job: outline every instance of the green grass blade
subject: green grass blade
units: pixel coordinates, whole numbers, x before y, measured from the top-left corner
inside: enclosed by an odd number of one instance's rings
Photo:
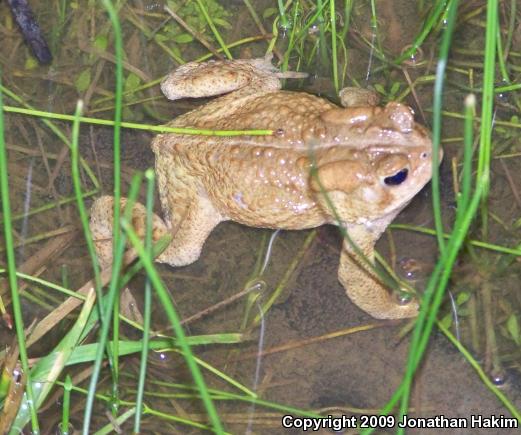
[[[95,301],[95,294],[92,290],[88,295],[78,318],[74,325],[58,345],[53,352],[40,359],[31,370],[30,385],[28,380],[27,387],[32,386],[35,392],[34,397],[34,403],[37,408],[41,406],[56,382],[77,344],[85,326]],[[11,429],[10,434],[16,434],[21,433],[29,418],[27,411],[29,409],[26,396],[25,395],[16,418]]]
[[[86,400],[82,434],[85,435],[89,434],[90,423],[97,384],[99,377],[105,348],[107,344],[110,325],[116,298],[119,298],[119,283],[120,285],[119,275],[123,262],[123,257],[126,241],[126,237],[122,234],[118,241],[118,245],[115,250],[112,267],[112,274],[106,299],[104,306],[104,314],[106,321],[102,325],[99,336],[99,340],[89,385],[89,392]],[[130,214],[141,183],[141,177],[139,173],[132,180],[128,199],[124,213]]]
[[[408,59],[415,54],[418,49],[422,44],[435,26],[439,23],[442,16],[447,6],[447,0],[437,0],[434,8],[424,24],[421,31],[417,36],[411,45],[410,48],[403,53],[397,58],[394,61],[395,64],[401,64],[404,60]]]
[[[123,77],[123,64],[122,66],[123,55],[122,34],[119,19],[115,8],[110,0],[101,0],[107,12],[114,32],[114,45],[116,62],[115,67],[115,75],[116,79],[115,90],[115,99],[113,139],[113,168],[114,192],[113,229],[113,256],[116,257],[116,252],[120,251],[120,245],[119,241],[121,237],[120,220],[121,175],[121,156],[120,141],[121,131],[122,109]],[[113,351],[113,357],[111,361],[112,365],[114,394],[114,403],[117,403],[117,398],[118,394],[117,390],[119,370],[118,346],[119,338],[119,297],[115,297],[113,303],[113,338],[115,345]],[[114,262],[112,279],[117,282],[121,264],[120,262]]]
[[[83,103],[81,100],[77,103],[75,116],[76,120],[73,124],[71,147],[71,167],[73,187],[76,200],[76,204],[82,227],[88,251],[93,268],[96,294],[98,301],[99,312],[101,316],[102,309],[100,305],[102,300],[100,269],[98,258],[96,254],[94,244],[90,230],[88,220],[88,216],[83,199],[80,176],[79,165],[79,148],[78,144],[80,124],[79,119],[83,109]]]
[[[122,122],[118,125],[125,128],[161,133],[172,133],[197,135],[218,136],[236,136],[251,135],[255,136],[264,135],[273,135],[273,130],[219,130],[175,127],[171,127],[167,125],[149,125],[141,123]],[[61,120],[74,121],[74,115],[56,113],[32,109],[28,109],[10,106],[4,106],[5,112],[16,113],[43,118],[48,118]],[[94,125],[113,126],[115,127],[116,123],[114,120],[86,117],[79,117],[80,122]]]
[[[331,37],[332,64],[333,77],[333,81],[335,88],[337,95],[339,91],[338,68],[337,40],[336,24],[336,20],[335,1],[330,0],[330,15]]]
[[[443,233],[443,226],[441,214],[441,209],[439,171],[439,152],[441,141],[442,107],[444,80],[445,82],[445,73],[454,29],[456,21],[459,0],[452,0],[449,6],[449,10],[446,27],[444,31],[438,61],[437,59],[436,78],[434,86],[433,113],[432,138],[433,145],[432,158],[432,178],[431,182],[432,190],[432,197],[434,220],[439,251],[442,256],[445,248]]]
[[[474,370],[475,370],[485,386],[496,395],[498,399],[518,421],[521,426],[521,413],[499,388],[493,383],[490,377],[483,369],[480,364],[472,355],[441,322],[437,322],[438,327],[467,360]]]
[[[473,116],[475,111],[476,97],[471,93],[465,100],[464,149],[464,156],[462,176],[461,189],[458,198],[458,207],[457,209],[458,213],[462,213],[467,208],[471,195],[472,169],[472,158],[473,150],[472,152],[473,138]]]
[[[141,416],[143,408],[143,403],[148,355],[151,324],[151,319],[152,297],[150,279],[147,277],[145,284],[144,295],[143,326],[143,333],[140,363],[140,369],[138,382],[136,402],[136,410],[134,422],[134,433],[140,433]],[[148,257],[152,258],[152,233],[153,223],[152,218],[154,198],[154,187],[155,179],[153,170],[150,169],[145,172],[145,177],[147,181],[146,214],[145,250]]]
[[[32,385],[31,375],[29,369],[27,351],[25,343],[25,334],[23,320],[21,303],[18,288],[15,259],[12,222],[11,221],[11,209],[9,193],[7,155],[4,137],[3,96],[0,91],[0,196],[2,204],[2,211],[4,219],[3,226],[4,226],[8,276],[8,281],[10,289],[12,301],[12,308],[22,368],[27,377],[26,396],[30,411],[32,431],[39,434],[39,427]]]
[[[117,425],[120,426],[124,423],[136,413],[136,408],[134,407],[127,410],[122,414],[116,418],[114,420]],[[114,432],[114,422],[110,422],[102,428],[93,435],[108,435]]]
[[[495,70],[496,48],[496,44],[498,20],[498,4],[497,0],[487,0],[487,18],[483,85],[481,121],[480,150],[484,151],[479,155],[477,171],[477,177],[486,180],[484,188],[481,210],[482,233],[485,237],[488,232],[488,215],[487,202],[489,190],[491,144],[492,125],[493,119]]]
[[[59,430],[61,435],[69,434],[70,432],[69,424],[70,420],[70,398],[72,387],[72,379],[68,373],[64,383],[63,390],[62,413],[62,418],[60,424]]]
[[[191,346],[219,344],[234,344],[241,343],[244,339],[243,334],[237,333],[222,333],[220,334],[214,334],[185,337],[187,343]],[[98,343],[92,343],[81,345],[76,347],[66,365],[72,365],[94,361],[98,347]],[[119,346],[120,348],[120,355],[123,356],[137,353],[141,351],[143,346],[143,340],[136,341],[120,340]],[[175,349],[178,341],[171,338],[162,338],[149,341],[148,348],[154,351],[163,351],[166,349]],[[112,348],[112,342],[108,342],[108,347]]]
[[[137,252],[142,262],[162,304],[174,330],[188,367],[200,392],[202,400],[207,412],[215,432],[221,435],[224,431],[221,423],[214,405],[210,396],[202,375],[189,346],[185,339],[185,335],[176,311],[168,293],[154,267],[151,259],[147,254],[137,235],[131,226],[129,220],[124,218],[122,222],[123,227],[130,241]]]
[[[280,24],[282,28],[284,31],[288,29],[289,29],[290,24],[288,19],[287,18],[286,11],[282,0],[277,0],[278,9],[279,9]]]
[[[229,59],[233,59],[233,57],[229,51],[227,46],[216,27],[213,21],[208,13],[204,4],[201,0],[196,0],[197,4],[216,39],[219,43],[223,51]]]
[[[428,308],[427,318],[424,314],[426,310],[422,309],[413,333],[406,372],[403,383],[404,388],[402,393],[400,411],[400,419],[405,415],[408,409],[409,396],[414,373],[421,360],[427,345],[432,328],[436,319],[436,315],[442,300],[445,288],[448,282],[452,268],[480,201],[482,205],[488,189],[489,177],[488,167],[481,172],[478,171],[476,189],[467,209],[457,215],[457,219],[445,255],[441,257],[436,266],[435,272],[429,282],[423,301]],[[496,53],[495,42],[490,40],[496,38],[497,14],[497,1],[489,0],[487,14],[487,41],[485,55],[485,63],[489,69],[485,69],[483,105],[488,106],[488,110],[484,107],[482,119],[487,119],[486,114],[491,120],[493,98],[485,99],[485,92],[493,96],[493,81],[495,65],[493,61]],[[480,147],[480,160],[490,163],[490,151],[491,129],[485,129],[482,124]],[[402,428],[398,433],[404,433]]]
[[[326,37],[326,31],[325,20],[323,12],[324,9],[327,4],[327,1],[317,0],[316,5],[318,14],[316,19],[318,23],[319,34],[318,43],[318,48],[319,56],[322,67],[328,66],[329,61],[327,51],[328,53],[328,49]]]
[[[28,104],[24,102],[22,98],[19,97],[13,92],[1,85],[0,82],[0,91],[21,105],[25,106],[25,108],[16,108],[22,113],[27,112],[31,114],[38,112],[32,107]],[[47,119],[42,119],[43,124],[47,126],[69,149],[71,147],[71,143],[63,132],[56,126],[52,122]],[[81,164],[89,178],[94,185],[96,192],[99,188],[99,182],[94,174],[86,162],[81,158]],[[11,106],[4,106],[5,112],[15,112],[8,108]],[[74,121],[74,116],[68,115],[70,121]]]

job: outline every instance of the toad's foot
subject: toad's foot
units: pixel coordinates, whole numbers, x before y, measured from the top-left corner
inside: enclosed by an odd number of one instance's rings
[[[172,241],[156,260],[174,266],[181,266],[191,264],[199,258],[204,242],[212,230],[221,220],[220,216],[204,205],[204,201],[194,197],[180,219],[171,228],[157,215],[153,214],[152,233],[152,238],[155,243],[166,234],[173,233]],[[113,197],[103,196],[96,200],[92,207],[90,225],[94,240],[95,246],[102,268],[109,267],[112,263],[113,207],[114,203]],[[142,204],[136,203],[133,208],[131,222],[140,239],[144,239],[146,226],[146,209]],[[121,198],[121,205],[122,214],[127,202],[127,198]],[[134,255],[133,249],[127,255],[127,260]]]
[[[112,240],[113,236],[113,216],[114,204],[113,197],[109,196],[102,196],[94,202],[91,210],[90,227],[94,241],[95,247],[100,264],[103,269],[108,267],[112,264],[113,252]],[[135,230],[141,239],[143,239],[145,232],[146,210],[142,204],[136,203],[133,210],[131,221]],[[161,218],[154,214],[153,217],[153,229],[152,236],[154,243],[169,232]],[[127,198],[122,198],[120,203],[122,214],[127,202]],[[132,251],[126,254],[126,258],[129,259],[136,253]]]
[[[263,58],[210,61],[202,63],[192,62],[182,65],[170,73],[161,83],[161,90],[168,99],[173,100],[189,97],[195,98],[215,96],[240,90],[241,95],[255,94],[262,92],[275,91],[281,89],[280,78],[301,78],[306,77],[307,73],[291,72],[280,72],[271,62],[271,54]]]
[[[349,298],[360,308],[372,316],[379,319],[398,319],[414,317],[418,315],[418,304],[415,299],[406,304],[400,304],[389,292],[372,269],[360,256],[356,254],[349,241],[345,240],[342,247],[338,276],[341,283],[344,287]],[[361,225],[356,225],[348,228],[348,233],[351,239],[372,264],[374,264],[374,245],[380,234],[379,232],[373,233]]]

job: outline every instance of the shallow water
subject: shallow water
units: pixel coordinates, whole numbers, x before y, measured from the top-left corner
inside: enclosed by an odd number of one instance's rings
[[[262,302],[283,282],[283,291],[258,328],[252,330],[250,340],[240,345],[207,346],[195,349],[198,356],[258,393],[261,398],[294,407],[349,414],[354,408],[373,415],[390,398],[404,371],[409,337],[399,338],[404,322],[377,322],[350,303],[336,277],[341,239],[335,227],[321,227],[315,231],[281,232],[275,240],[263,279],[265,286]],[[80,95],[85,101],[87,116],[110,118],[113,86],[112,47],[96,53],[92,42],[102,45],[109,26],[103,10],[80,1],[77,9],[67,7],[63,21],[56,12],[61,2],[32,2],[56,58],[50,67],[33,66],[19,34],[6,18],[0,29],[5,40],[0,49],[3,85],[38,109],[71,114]],[[488,372],[505,378],[504,393],[519,406],[519,351],[506,322],[521,311],[518,290],[520,262],[482,251],[467,251],[461,254],[450,287],[455,294],[464,291],[472,298],[460,308],[462,342],[472,350]],[[183,268],[158,267],[182,318],[187,318],[242,291],[255,272],[257,259],[264,259],[270,231],[223,222],[211,234],[197,263]],[[6,114],[11,200],[16,215],[72,196],[68,150],[38,118]],[[509,415],[461,356],[441,333],[434,333],[424,364],[418,373],[410,407],[420,415],[441,415],[468,418],[470,414]],[[402,70],[385,68],[362,40],[372,40],[369,10],[360,2],[355,2],[348,46],[348,86],[354,78],[363,86],[382,85],[388,92],[399,82],[398,96],[416,78],[434,73],[436,53],[431,41],[423,46],[423,58]],[[493,162],[488,241],[514,247],[519,239],[517,220],[521,207],[514,187],[520,185],[517,129],[495,128],[496,154],[505,156]],[[144,35],[157,29],[165,17],[157,1],[134,1],[123,5],[127,87],[161,78],[174,64],[163,49]],[[397,229],[384,234],[377,248],[402,278],[410,277],[421,290],[436,258],[435,238]],[[74,206],[66,204],[15,221],[18,265],[25,263],[46,243],[79,222]],[[146,398],[152,408],[176,415],[204,418],[200,404],[170,396],[173,390],[156,382],[191,382],[179,356],[171,354],[153,354],[149,371],[149,391],[168,395]],[[377,2],[380,42],[388,56],[398,55],[417,33],[421,22],[413,0]],[[81,236],[45,263],[42,270],[32,271],[55,283],[65,280],[73,290],[92,277],[84,241]],[[249,426],[254,433],[287,433],[280,425],[280,415],[266,408],[233,402],[218,405],[223,421],[230,433],[244,433]],[[162,98],[157,85],[125,100],[124,120],[157,124],[198,104],[187,100],[172,104]],[[104,194],[112,191],[112,135],[110,129],[83,125],[80,152],[100,180]],[[444,120],[445,159],[441,168],[444,215],[447,230],[452,222],[454,201],[451,160],[461,152],[462,123],[452,118]],[[153,166],[153,155],[148,146],[151,134],[125,129],[122,139],[122,179],[125,192],[134,172]],[[463,48],[482,49],[484,14],[463,22],[455,33],[453,64],[466,71],[473,68],[476,84],[481,80],[473,62],[482,62],[479,56],[457,50]],[[186,325],[191,335],[239,331],[247,310],[244,298]],[[429,186],[421,192],[394,222],[433,228]],[[231,10],[231,29],[221,29],[229,42],[259,33],[241,2],[220,2]],[[62,298],[49,290],[30,285],[27,291],[38,296],[38,303],[25,299],[24,313],[26,324],[45,315]],[[451,69],[446,90],[446,110],[460,112],[469,78]],[[414,107],[418,119],[429,126],[433,83],[415,84],[415,95],[405,100]],[[319,54],[305,69],[314,78],[301,84],[303,90],[333,96],[333,84],[318,64]],[[138,357],[123,360],[123,397],[133,401]],[[147,433],[186,433],[185,428],[148,416],[143,431]],[[518,112],[512,94],[497,103],[496,120],[508,120]],[[68,328],[61,324],[32,352],[35,356],[52,347]],[[262,56],[267,44],[258,42],[249,47],[232,50],[235,56]],[[180,53],[188,61],[207,52],[197,43],[180,45]],[[159,304],[153,310],[154,327],[161,330],[168,324]],[[131,287],[140,305],[144,278],[137,278]],[[100,427],[108,422],[101,405],[92,426]],[[212,387],[230,389],[208,373],[205,378]],[[273,2],[254,2],[257,13],[277,5]],[[76,424],[82,420],[81,395],[73,412]],[[483,2],[469,2],[462,13],[481,6]],[[56,420],[57,414],[49,409],[47,425]],[[67,136],[71,125],[56,122]],[[0,16],[7,16],[6,2],[1,2]],[[11,341],[11,333],[1,330],[5,342]],[[93,188],[84,172],[84,189]],[[495,341],[484,336],[492,329],[496,334]],[[256,358],[261,335],[263,355]],[[6,97],[5,105],[21,105]],[[455,433],[486,433],[461,429]],[[252,304],[251,316],[257,315],[257,305]],[[287,41],[283,39],[278,47],[282,52]],[[271,19],[263,21],[269,32]],[[338,337],[326,336],[344,330]],[[519,49],[515,38],[512,52]],[[348,334],[350,328],[365,327]],[[490,304],[485,289],[491,290]],[[478,230],[471,237],[481,238]]]

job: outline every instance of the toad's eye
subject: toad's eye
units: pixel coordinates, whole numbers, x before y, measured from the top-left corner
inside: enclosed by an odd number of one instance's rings
[[[389,176],[384,178],[384,183],[389,186],[394,186],[399,185],[404,182],[407,178],[408,174],[408,169],[404,168],[394,174],[395,175]]]

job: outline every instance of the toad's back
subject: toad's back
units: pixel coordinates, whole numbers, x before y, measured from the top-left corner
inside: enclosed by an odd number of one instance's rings
[[[315,209],[315,200],[310,197],[307,186],[309,176],[305,158],[311,146],[322,147],[328,142],[326,125],[319,115],[324,112],[335,107],[332,103],[309,94],[284,91],[274,91],[243,95],[232,94],[219,99],[175,119],[168,126],[223,130],[246,130],[253,129],[272,130],[275,134],[262,136],[230,136],[158,135],[151,145],[156,155],[156,169],[164,208],[168,209],[177,195],[173,190],[190,180],[201,184],[199,190],[204,190],[218,209],[227,217],[245,224],[271,227],[302,228],[302,213],[307,213],[309,222],[306,226],[313,227],[323,220],[321,213]]]
[[[273,130],[274,136],[251,136],[229,137],[217,139],[218,142],[225,142],[230,145],[239,144],[255,146],[259,145],[263,146],[268,145],[284,148],[307,148],[307,142],[312,141],[316,144],[326,145],[327,141],[327,132],[324,122],[321,118],[322,113],[337,106],[325,100],[308,93],[284,91],[274,91],[270,92],[241,95],[234,93],[211,102],[204,106],[178,117],[167,125],[174,127],[192,127],[205,129],[228,130]],[[203,141],[208,144],[208,137]],[[183,142],[188,137],[183,136]]]

